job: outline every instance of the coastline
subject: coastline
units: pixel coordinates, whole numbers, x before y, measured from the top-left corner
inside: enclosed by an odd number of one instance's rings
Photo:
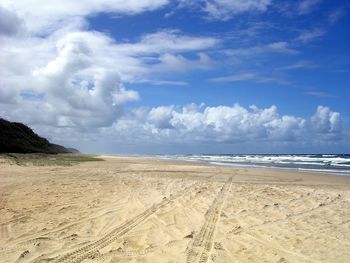
[[[308,172],[313,173],[334,175],[343,176],[350,176],[350,166],[346,165],[347,170],[338,169],[332,168],[323,167],[321,166],[317,168],[308,168],[302,165],[299,166],[295,165],[294,167],[290,166],[282,166],[277,164],[271,163],[244,163],[225,161],[213,160],[209,160],[205,158],[201,158],[193,159],[191,155],[186,156],[170,155],[166,155],[164,156],[160,155],[156,155],[153,157],[168,160],[176,160],[191,161],[206,164],[218,166],[230,167],[234,168],[263,169],[270,169],[275,170],[275,169],[284,171],[299,172]],[[221,155],[205,155],[204,156],[216,157]],[[233,155],[222,155],[223,156],[235,156]],[[270,156],[268,155],[259,155],[262,156]],[[336,156],[334,155],[326,155],[329,156]],[[291,156],[289,155],[282,155],[285,156]]]
[[[22,166],[0,162],[0,207],[2,215],[0,219],[0,257],[6,262],[36,262],[65,259],[80,262],[102,261],[109,262],[128,262],[132,261],[155,262],[182,262],[207,256],[207,262],[310,262],[346,262],[350,255],[348,248],[350,244],[350,177],[274,170],[223,167],[178,160],[162,160],[151,157],[129,157],[99,155],[105,161],[80,163],[72,166]],[[206,245],[201,245],[200,240],[204,240]]]

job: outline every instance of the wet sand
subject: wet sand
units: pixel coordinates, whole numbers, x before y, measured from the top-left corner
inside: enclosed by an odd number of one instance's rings
[[[72,166],[20,166],[1,160],[0,165],[0,262],[196,262],[350,262],[350,178],[317,174],[299,173],[275,170],[219,167],[187,162],[158,160],[149,158],[115,157],[104,156],[105,161],[83,163]]]

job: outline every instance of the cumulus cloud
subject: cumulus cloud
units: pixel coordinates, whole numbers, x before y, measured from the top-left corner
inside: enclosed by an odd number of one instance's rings
[[[157,129],[173,129],[174,127],[171,123],[171,121],[173,117],[173,106],[160,106],[162,107],[152,108],[149,112],[147,118],[147,123],[152,125]]]
[[[336,112],[334,112],[328,107],[322,106],[318,106],[316,113],[311,117],[311,122],[313,130],[317,133],[320,134],[326,135],[327,138],[332,137],[338,137],[341,130],[341,128],[340,113]]]
[[[4,79],[0,90],[18,90],[12,93],[13,97],[12,101],[18,102],[12,106],[22,109],[22,113],[31,115],[30,123],[40,122],[41,118],[40,114],[35,114],[39,107],[51,121],[50,125],[85,127],[98,126],[96,127],[111,125],[118,115],[123,104],[138,99],[138,95],[135,91],[127,90],[121,82],[119,73],[99,61],[100,57],[96,54],[97,44],[107,44],[109,39],[100,34],[87,32],[68,33],[56,42],[56,50],[42,49],[42,51],[50,51],[41,61],[39,56],[31,68],[32,61],[21,61],[25,64],[23,72],[10,71],[8,80]],[[18,58],[21,52],[26,54],[34,51],[26,48],[18,49]],[[33,96],[28,96],[28,91],[32,94],[43,94],[35,101],[31,100]],[[10,100],[8,93],[1,92],[2,100]],[[13,110],[12,115],[21,115],[20,110]],[[40,42],[39,46],[45,44]]]
[[[24,31],[24,25],[23,21],[19,18],[15,11],[13,11],[6,9],[1,6],[0,7],[0,35],[10,36],[18,34]]]
[[[257,143],[262,142],[286,142],[298,144],[303,143],[311,143],[317,140],[322,140],[326,137],[338,135],[341,133],[340,119],[340,114],[332,111],[328,107],[319,106],[315,114],[309,119],[288,115],[280,115],[276,106],[272,106],[268,108],[259,108],[253,105],[248,108],[243,107],[237,104],[230,106],[219,106],[211,107],[203,105],[190,104],[183,106],[162,106],[149,109],[136,109],[127,116],[120,119],[114,124],[113,128],[118,136],[126,133],[130,131],[134,131],[133,140],[169,143],[180,143],[209,142],[226,143],[253,142]]]
[[[41,123],[52,126],[85,128],[110,126],[122,113],[124,104],[140,99],[138,93],[127,88],[127,84],[131,82],[143,82],[150,79],[156,79],[156,83],[183,85],[186,83],[157,79],[157,73],[178,70],[186,65],[186,70],[199,69],[206,69],[212,60],[203,51],[218,44],[219,40],[209,37],[197,37],[189,36],[175,30],[166,30],[144,35],[134,42],[118,42],[104,33],[86,30],[84,17],[78,17],[88,13],[98,12],[103,6],[92,1],[85,6],[71,3],[57,8],[64,8],[52,17],[49,14],[52,6],[46,8],[45,3],[37,10],[26,3],[8,4],[8,8],[1,8],[0,13],[4,14],[7,22],[1,25],[1,34],[6,34],[0,47],[0,108],[2,116],[32,124]],[[71,24],[61,23],[59,27],[47,28],[38,31],[37,27],[19,16],[28,13],[33,15],[55,20],[63,11],[61,15],[72,16]],[[141,12],[166,3],[166,1],[130,1],[124,5],[113,3],[112,12]],[[198,59],[186,59],[186,52],[198,52]],[[25,33],[19,35],[19,20],[26,24]],[[71,5],[72,9],[65,14],[63,9]],[[39,114],[40,110],[46,114]]]
[[[328,146],[341,141],[344,137],[341,125],[340,114],[327,107],[319,106],[310,118],[280,114],[276,106],[261,108],[253,105],[247,108],[236,104],[229,106],[224,105],[210,106],[192,104],[181,106],[172,105],[149,108],[142,107],[133,109],[124,113],[111,126],[91,128],[80,130],[70,126],[66,126],[58,129],[49,125],[43,126],[45,121],[50,122],[50,118],[46,119],[53,110],[49,104],[41,104],[35,113],[41,120],[35,126],[44,135],[53,138],[58,142],[73,145],[84,150],[109,151],[114,152],[123,149],[145,150],[146,146],[146,152],[153,152],[154,147],[162,146],[161,151],[169,151],[176,149],[182,151],[189,146],[194,152],[197,147],[205,145],[214,145],[218,147],[232,145],[254,145],[255,149],[268,146],[270,150],[285,145],[298,149],[298,147]],[[48,114],[40,114],[44,109]],[[88,147],[91,143],[95,146]]]

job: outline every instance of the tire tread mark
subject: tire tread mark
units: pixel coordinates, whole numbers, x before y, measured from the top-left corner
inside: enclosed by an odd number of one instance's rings
[[[226,196],[227,192],[230,190],[233,178],[231,176],[222,187],[211,205],[207,211],[205,215],[205,221],[201,228],[199,232],[195,237],[193,241],[187,249],[187,256],[186,263],[193,263],[198,262],[202,263],[207,262],[211,248],[212,248],[213,239],[217,223],[220,217],[220,212]]]
[[[129,220],[124,223],[110,232],[100,239],[96,241],[84,246],[64,255],[57,257],[53,262],[57,263],[61,262],[65,262],[76,263],[81,262],[85,259],[92,257],[100,251],[103,248],[107,246],[131,230],[139,224],[144,221],[158,210],[162,208],[181,196],[189,190],[189,189],[194,187],[195,184],[190,186],[175,194],[163,200],[159,203],[153,205],[140,214]]]

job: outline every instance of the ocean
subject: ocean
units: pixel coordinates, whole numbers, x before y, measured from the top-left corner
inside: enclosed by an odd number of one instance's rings
[[[205,162],[213,165],[230,166],[245,167],[268,168],[288,169],[292,170],[314,172],[350,176],[350,154],[203,154],[201,155],[162,155],[157,157],[168,159],[174,159],[188,161],[192,161]]]

